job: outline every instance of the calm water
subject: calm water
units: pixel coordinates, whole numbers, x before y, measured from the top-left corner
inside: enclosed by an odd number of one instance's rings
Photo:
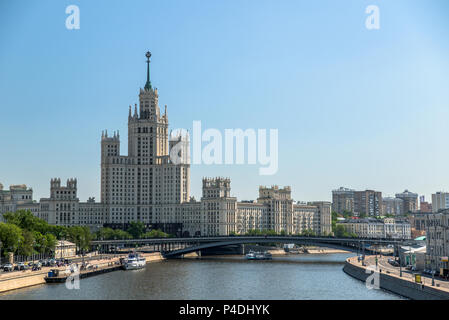
[[[0,294],[0,299],[263,299],[400,299],[400,297],[381,290],[368,290],[363,283],[348,276],[342,270],[344,260],[351,254],[310,255],[274,257],[272,261],[247,261],[241,256],[205,258],[200,259],[170,260],[148,264],[145,269],[133,271],[119,271],[80,280],[80,290],[68,290],[64,284],[42,285]]]

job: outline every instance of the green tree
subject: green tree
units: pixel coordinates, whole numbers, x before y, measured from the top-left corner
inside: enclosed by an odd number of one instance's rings
[[[68,229],[68,240],[75,243],[79,250],[80,251],[85,252],[83,251],[89,250],[90,244],[91,239],[92,241],[92,235],[88,227],[74,226],[69,228]]]
[[[140,221],[134,221],[132,222],[131,222],[129,227],[127,230],[127,231],[134,239],[138,239],[142,237],[145,231],[145,225]]]
[[[54,252],[57,243],[57,239],[53,234],[49,233],[45,235],[45,243],[43,251],[43,253],[47,253]]]
[[[2,249],[4,257],[9,252],[15,253],[19,247],[19,243],[23,241],[22,231],[21,228],[14,224],[8,223],[0,223],[0,239],[2,243]]]
[[[168,234],[163,232],[159,229],[156,230],[154,229],[148,232],[143,235],[143,238],[165,238],[170,236]]]
[[[96,232],[95,237],[98,240],[110,240],[114,239],[114,230],[110,228],[101,228]]]
[[[128,232],[118,229],[116,230],[114,230],[113,237],[113,239],[131,239],[132,237]]]
[[[22,230],[22,239],[20,242],[18,249],[18,254],[26,256],[30,256],[34,253],[35,239],[34,234],[32,231],[26,230]]]
[[[337,224],[334,230],[334,233],[336,237],[344,237],[346,236],[346,232],[345,228],[341,224]]]

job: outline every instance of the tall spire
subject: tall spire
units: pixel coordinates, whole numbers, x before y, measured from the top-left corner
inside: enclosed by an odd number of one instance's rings
[[[151,83],[150,80],[150,62],[151,52],[147,51],[146,55],[147,61],[147,80],[144,88],[147,90],[152,89]]]

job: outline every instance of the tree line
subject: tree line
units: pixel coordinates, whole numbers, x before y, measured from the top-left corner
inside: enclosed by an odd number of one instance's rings
[[[131,222],[126,231],[118,229],[114,230],[110,228],[100,228],[97,232],[93,232],[86,226],[58,226],[49,224],[48,222],[35,216],[28,210],[19,210],[15,212],[8,212],[3,215],[4,222],[0,222],[0,241],[1,255],[6,256],[10,252],[16,255],[30,256],[34,254],[49,254],[54,253],[58,240],[66,240],[72,242],[76,245],[78,253],[86,252],[90,250],[90,241],[95,240],[141,239],[150,238],[163,238],[173,236],[158,230],[146,231],[145,225],[141,222]]]

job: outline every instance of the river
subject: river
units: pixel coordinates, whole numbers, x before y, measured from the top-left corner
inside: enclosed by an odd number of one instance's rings
[[[259,299],[263,300],[278,299],[341,299],[345,300],[364,299],[401,299],[401,297],[382,290],[368,290],[363,282],[353,279],[342,271],[344,260],[352,254],[309,254],[282,256],[276,256],[270,261],[247,261],[241,256],[204,257],[200,259],[169,260],[147,264],[146,269],[131,271],[118,271],[80,280],[80,289],[68,290],[64,284],[41,285],[0,294],[0,299],[43,299],[47,300],[60,299],[199,299]]]

